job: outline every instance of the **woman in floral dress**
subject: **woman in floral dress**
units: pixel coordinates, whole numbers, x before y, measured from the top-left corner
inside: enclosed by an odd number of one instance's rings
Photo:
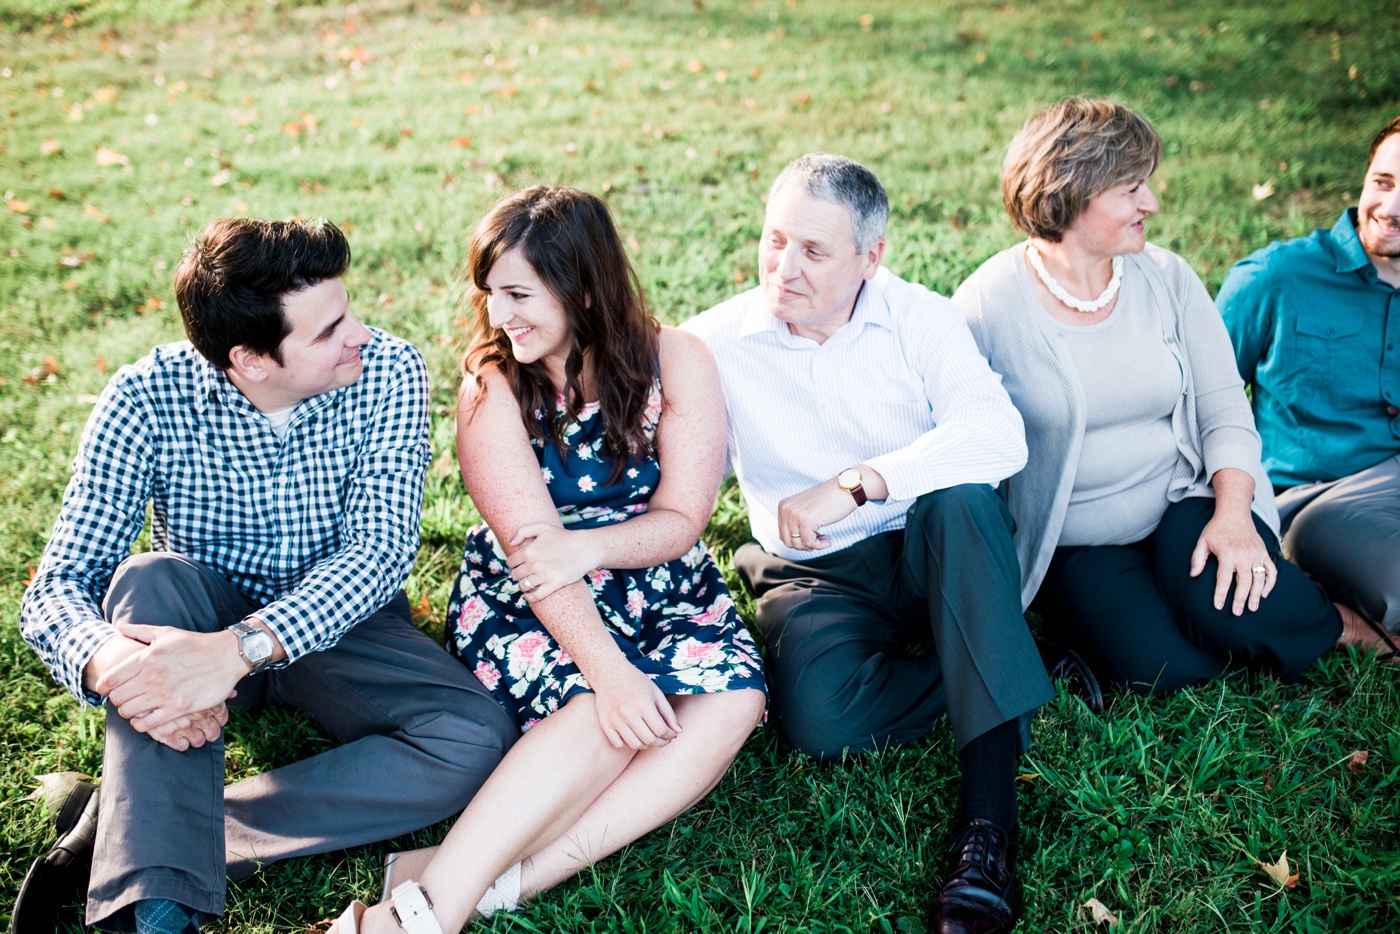
[[[725,465],[725,423],[718,375],[706,347],[689,333],[659,326],[648,312],[606,205],[574,189],[535,187],[498,203],[475,230],[468,255],[477,330],[467,356],[458,413],[458,453],[464,482],[485,522],[471,530],[448,610],[447,644],[516,719],[524,734],[467,808],[419,879],[396,886],[395,907],[455,933],[476,910],[486,915],[551,887],[688,809],[714,787],[761,716],[766,702],[762,661],[700,536],[708,521]],[[368,910],[352,905],[338,924],[340,932],[399,930],[385,903]]]

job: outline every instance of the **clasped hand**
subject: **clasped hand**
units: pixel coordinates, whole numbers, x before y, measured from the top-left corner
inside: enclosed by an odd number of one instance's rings
[[[648,676],[624,661],[600,683],[590,683],[595,692],[595,707],[600,727],[608,741],[616,748],[628,747],[635,750],[663,747],[679,735],[682,728],[667,698]]]
[[[513,550],[507,559],[512,578],[520,584],[522,593],[529,602],[543,600],[561,588],[578,581],[598,567],[588,530],[569,531],[551,523],[539,522],[521,525],[510,543]]]
[[[844,490],[832,479],[781,500],[778,505],[778,531],[783,545],[797,550],[808,551],[830,547],[830,539],[820,532],[822,528],[842,520],[858,507],[850,492]]]
[[[197,633],[169,627],[128,624],[118,624],[117,628],[123,638],[135,644],[133,650],[102,674],[92,686],[96,692],[107,695],[110,705],[137,730],[176,750],[183,751],[217,739],[228,718],[226,701],[234,695],[234,686],[247,669],[231,644],[221,645],[234,637],[227,633]]]
[[[1270,594],[1277,580],[1277,569],[1253,523],[1252,517],[1224,517],[1217,513],[1204,528],[1192,554],[1190,575],[1195,578],[1203,572],[1209,556],[1214,554],[1218,563],[1214,605],[1217,610],[1224,608],[1230,586],[1234,582],[1235,592],[1231,609],[1232,615],[1241,616],[1247,604],[1249,611],[1257,611],[1261,600]],[[1263,568],[1263,573],[1255,573],[1255,568]]]

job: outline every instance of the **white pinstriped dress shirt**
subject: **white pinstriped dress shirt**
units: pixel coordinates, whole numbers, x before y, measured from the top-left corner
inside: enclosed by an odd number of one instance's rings
[[[965,483],[997,484],[1025,466],[1026,448],[1022,419],[973,341],[961,312],[947,299],[919,285],[903,281],[883,267],[862,287],[850,321],[823,343],[797,336],[770,314],[760,287],[750,290],[687,321],[683,326],[703,339],[718,363],[726,405],[729,461],[747,504],[754,538],[771,554],[799,562],[844,548],[875,534],[903,528],[913,500],[924,493]],[[782,545],[777,524],[778,501],[835,477],[842,469],[864,463],[880,473],[890,490],[889,500],[868,503],[824,530],[832,544],[825,551],[801,552]]]

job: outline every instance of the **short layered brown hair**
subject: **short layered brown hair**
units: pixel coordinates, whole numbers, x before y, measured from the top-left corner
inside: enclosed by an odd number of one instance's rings
[[[1162,139],[1149,122],[1126,107],[1101,99],[1068,98],[1042,110],[1028,119],[1010,145],[1001,173],[1002,198],[1013,225],[1026,235],[1058,243],[1096,195],[1121,183],[1150,176],[1162,159]]]

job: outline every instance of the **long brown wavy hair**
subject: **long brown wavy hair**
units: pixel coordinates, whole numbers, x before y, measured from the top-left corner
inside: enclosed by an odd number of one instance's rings
[[[645,436],[643,417],[652,382],[658,375],[659,324],[651,314],[606,204],[591,194],[567,187],[535,186],[501,200],[480,221],[470,240],[467,269],[473,287],[468,300],[473,313],[472,339],[463,361],[464,374],[475,379],[479,394],[486,391],[482,370],[492,365],[505,376],[519,404],[523,423],[531,437],[567,447],[562,430],[585,406],[583,377],[586,365],[595,379],[605,431],[603,447],[614,463],[609,483],[617,483],[633,458],[655,456],[654,444]],[[486,279],[499,257],[517,247],[564,310],[573,339],[565,366],[566,386],[554,387],[541,363],[520,364],[513,356],[510,336],[488,322]],[[564,395],[564,412],[556,410],[556,391]],[[544,413],[543,425],[533,413]]]

